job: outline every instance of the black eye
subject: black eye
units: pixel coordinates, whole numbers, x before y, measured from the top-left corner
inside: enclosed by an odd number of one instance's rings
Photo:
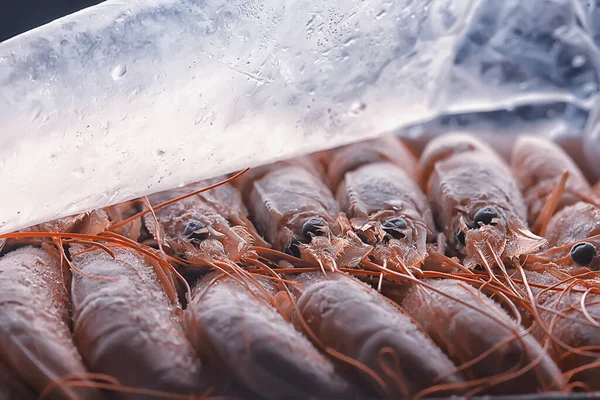
[[[596,252],[595,246],[590,243],[586,242],[582,242],[574,245],[570,252],[571,257],[574,262],[581,266],[588,266],[593,260],[595,256]]]
[[[382,223],[382,227],[385,232],[392,237],[396,239],[401,239],[405,237],[405,234],[400,230],[406,229],[407,225],[406,221],[402,218],[398,217],[394,217],[387,220]]]
[[[480,223],[484,225],[488,225],[492,224],[492,220],[495,218],[499,218],[500,216],[498,212],[495,208],[491,207],[486,207],[479,209],[476,213],[474,217],[474,223]]]
[[[304,237],[310,240],[311,236],[309,234],[316,236],[321,236],[325,233],[323,229],[326,225],[324,219],[317,217],[313,217],[306,220],[303,225],[302,229],[302,233]]]
[[[191,239],[195,239],[201,241],[207,238],[209,234],[203,230],[207,227],[201,223],[194,220],[187,223],[184,230],[184,234],[187,238]]]
[[[465,246],[465,238],[466,236],[464,230],[463,232],[460,228],[456,231],[455,235],[456,241],[462,245],[463,246]]]
[[[290,245],[286,248],[284,252],[297,258],[301,258],[301,252],[300,254],[299,244],[301,243],[298,239],[294,238],[293,240],[292,238]]]

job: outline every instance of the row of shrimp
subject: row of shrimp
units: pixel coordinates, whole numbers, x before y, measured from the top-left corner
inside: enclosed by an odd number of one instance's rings
[[[399,139],[390,136],[250,170],[225,181],[207,181],[4,236],[6,254],[0,258],[0,285],[15,296],[0,306],[0,378],[0,394],[48,398],[200,398],[220,396],[255,399],[406,398],[486,394],[520,394],[544,391],[598,390],[600,326],[593,315],[599,311],[593,275],[597,253],[596,226],[570,207],[579,207],[598,219],[594,191],[560,149],[539,139],[525,138],[516,144],[510,164],[483,143],[468,135],[449,135],[429,142],[419,160]],[[552,160],[539,163],[534,153]]]

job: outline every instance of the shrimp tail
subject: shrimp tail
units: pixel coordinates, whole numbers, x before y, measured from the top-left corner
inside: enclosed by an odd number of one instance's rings
[[[527,255],[538,251],[549,244],[546,239],[533,233],[530,230],[515,226],[508,225],[508,236],[503,258],[511,259],[523,255]]]

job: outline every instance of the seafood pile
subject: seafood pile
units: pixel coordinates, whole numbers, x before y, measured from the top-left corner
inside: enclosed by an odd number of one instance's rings
[[[515,144],[510,159],[501,158],[489,145],[467,134],[449,134],[431,140],[419,155],[393,135],[243,171],[232,176],[201,182],[98,210],[34,226],[1,237],[0,266],[0,396],[4,398],[93,399],[98,398],[161,399],[222,398],[255,399],[384,399],[600,391],[600,189],[589,184],[574,161],[558,146],[540,137],[522,136]]]

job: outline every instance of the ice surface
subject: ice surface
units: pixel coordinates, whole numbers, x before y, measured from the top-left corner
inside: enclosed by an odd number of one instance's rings
[[[363,139],[445,114],[510,109],[523,104],[565,104],[582,110],[586,117],[597,95],[600,58],[597,47],[600,9],[584,0],[260,0],[163,0],[123,1],[111,0],[0,43],[0,178],[3,196],[0,202],[0,234],[54,218],[107,205],[239,169]]]

